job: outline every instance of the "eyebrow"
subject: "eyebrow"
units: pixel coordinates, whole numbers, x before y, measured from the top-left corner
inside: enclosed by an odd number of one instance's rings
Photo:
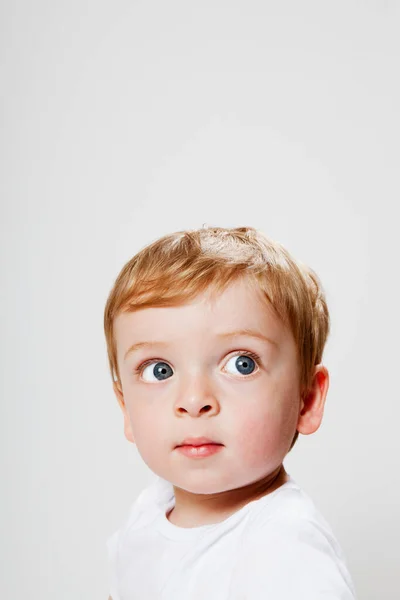
[[[252,337],[268,343],[278,347],[277,342],[260,333],[257,331],[249,329],[241,329],[236,331],[220,333],[215,336],[218,338],[223,339],[242,336]],[[147,340],[142,342],[138,342],[130,346],[126,352],[124,356],[124,362],[128,355],[142,348],[153,347],[153,346],[166,347],[171,344],[167,342],[157,341],[148,342]]]

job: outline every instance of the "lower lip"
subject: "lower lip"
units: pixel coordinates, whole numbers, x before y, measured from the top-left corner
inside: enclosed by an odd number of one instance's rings
[[[193,458],[200,458],[207,457],[211,455],[216,453],[222,449],[223,445],[211,444],[206,444],[199,446],[192,446],[188,445],[176,447],[178,448],[176,449],[186,456]]]

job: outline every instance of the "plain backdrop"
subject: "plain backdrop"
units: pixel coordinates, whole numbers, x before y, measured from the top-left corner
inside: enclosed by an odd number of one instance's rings
[[[400,137],[400,9],[397,1],[278,1],[230,0],[195,1],[3,0],[1,4],[1,423],[1,597],[13,600],[104,600],[108,597],[106,540],[122,524],[139,492],[155,478],[134,447],[124,439],[122,415],[112,391],[103,330],[103,312],[107,296],[122,266],[145,245],[168,232],[207,225],[258,227],[318,273],[324,286],[333,324],[324,359],[332,377],[323,422],[316,434],[301,437],[285,462],[286,469],[313,499],[341,542],[360,600],[398,599],[399,577],[399,361],[398,224]]]

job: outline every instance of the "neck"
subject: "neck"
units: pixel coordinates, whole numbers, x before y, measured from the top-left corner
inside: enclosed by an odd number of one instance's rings
[[[180,527],[189,528],[221,522],[250,502],[258,499],[272,492],[288,481],[289,477],[282,464],[276,470],[261,479],[240,488],[213,494],[195,494],[174,486],[175,500],[175,506],[166,516],[170,522]]]

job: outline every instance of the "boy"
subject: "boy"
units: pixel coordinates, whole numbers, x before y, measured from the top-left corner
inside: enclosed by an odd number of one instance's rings
[[[329,330],[329,315],[322,288],[315,273],[290,256],[282,246],[251,227],[227,229],[216,227],[168,234],[144,248],[123,267],[109,295],[105,309],[104,325],[114,390],[123,413],[125,437],[136,446],[147,466],[159,477],[138,496],[125,523],[108,541],[110,568],[110,592],[112,600],[211,600],[355,600],[355,591],[342,551],[328,524],[296,482],[285,472],[283,461],[301,433],[307,435],[316,431],[321,424],[329,381],[328,370],[320,363]]]

